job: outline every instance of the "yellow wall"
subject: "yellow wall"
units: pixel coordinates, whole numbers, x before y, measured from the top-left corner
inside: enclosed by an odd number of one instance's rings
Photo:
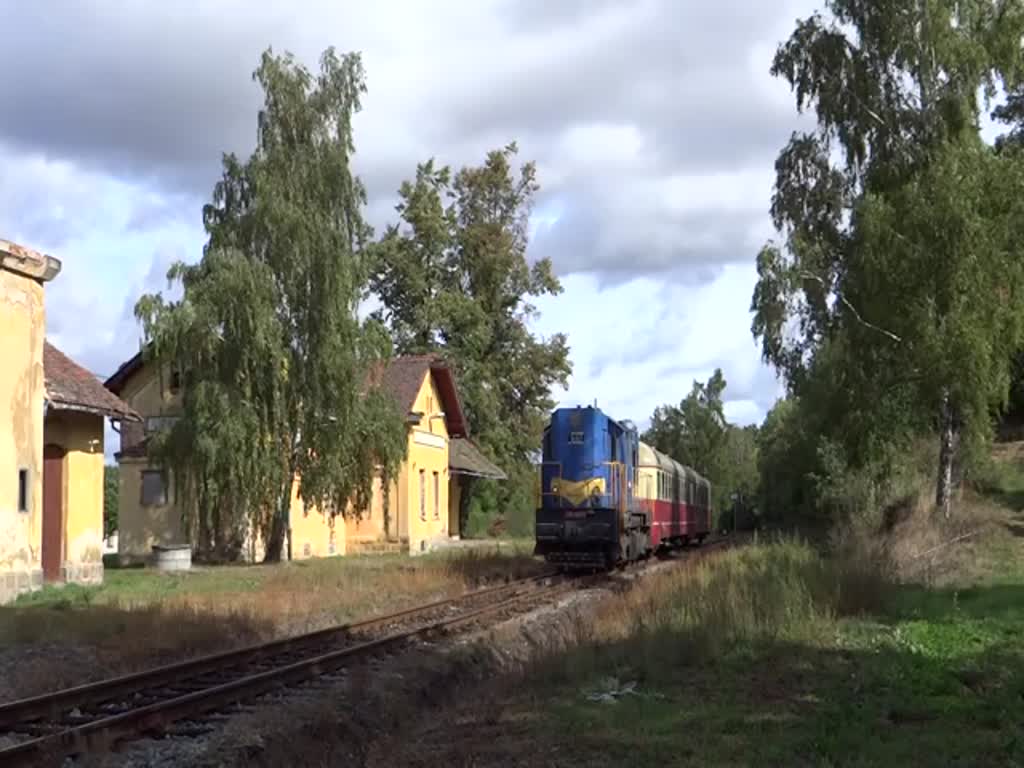
[[[448,435],[444,418],[431,416],[444,410],[433,375],[427,374],[411,410],[423,413],[420,422],[410,428],[406,466],[406,504],[402,507],[408,527],[409,552],[414,553],[428,550],[433,542],[448,535]],[[421,471],[425,482],[425,521],[421,515],[420,494]],[[437,477],[435,502],[434,473]]]
[[[120,481],[118,535],[118,552],[125,561],[136,561],[150,557],[153,545],[187,544],[187,539],[179,510],[175,504],[172,476],[167,472],[166,505],[142,507],[142,471],[151,468],[145,458],[123,457],[120,461]],[[174,415],[180,412],[182,393],[172,394],[169,389],[169,371],[165,368],[161,377],[159,369],[151,364],[146,364],[126,381],[120,394],[121,399],[135,409],[143,418]],[[122,429],[131,429],[130,425],[122,424]]]
[[[72,411],[59,411],[50,409],[45,422],[43,443],[59,445],[65,452],[62,473],[62,506],[64,521],[62,537],[64,578],[70,581],[89,582],[102,580],[103,501],[104,477],[104,418],[98,415]]]
[[[382,539],[399,540],[399,479],[392,479],[388,497],[388,514],[385,515],[382,477],[376,476],[373,481],[371,503],[370,508],[358,516],[351,509],[349,519],[345,521],[346,537],[349,543],[378,541]]]
[[[387,519],[385,515],[381,480],[375,480],[371,507],[356,519],[330,518],[314,509],[306,511],[298,497],[298,482],[293,489],[291,517],[293,559],[330,555],[333,530],[334,554],[351,552],[358,544],[386,539],[407,541],[410,552],[426,551],[435,540],[448,536],[450,517],[449,505],[448,436],[444,419],[430,416],[444,409],[433,375],[426,375],[412,409],[424,413],[419,423],[409,428],[407,457],[391,486]],[[121,493],[119,523],[119,551],[123,556],[148,557],[153,544],[184,541],[179,515],[173,501],[173,488],[168,489],[168,506],[142,509],[140,505],[141,470],[147,466],[145,460],[125,457],[121,462]],[[152,366],[147,366],[128,380],[120,396],[144,417],[174,415],[180,407],[180,394],[171,396],[167,389],[167,376],[162,387]],[[422,468],[425,474],[427,498],[427,520],[421,520],[419,510],[419,472]],[[246,547],[250,557],[259,558],[262,545],[256,536]],[[437,513],[435,517],[433,474],[438,473]]]
[[[45,329],[44,287],[34,280],[0,269],[0,425],[0,602],[41,579],[40,571],[44,376],[42,358]],[[27,469],[30,494],[28,513],[18,512],[18,469]]]
[[[157,373],[156,367],[151,364],[146,364],[126,381],[119,396],[142,416],[174,415],[180,412],[182,400],[181,393],[172,394],[169,388],[169,373],[165,368],[162,379]]]
[[[131,561],[148,558],[152,553],[152,545],[169,545],[186,543],[183,524],[174,502],[173,480],[168,472],[166,494],[167,504],[159,506],[141,506],[142,471],[149,468],[148,462],[143,458],[122,457],[120,462],[119,483],[118,550],[122,560]]]
[[[381,480],[375,480],[373,499],[370,510],[364,512],[357,521],[354,517],[346,522],[349,551],[355,550],[360,544],[387,539],[404,541],[410,553],[417,553],[429,549],[437,540],[448,536],[450,517],[449,502],[448,435],[444,418],[431,416],[443,410],[441,397],[432,374],[426,374],[411,410],[424,414],[418,423],[410,426],[408,433],[407,459],[400,467],[389,494],[389,521],[392,530],[386,532]],[[426,521],[420,517],[420,470],[424,473],[426,496]],[[434,472],[437,472],[437,506],[435,514]]]
[[[297,560],[309,557],[322,557],[346,554],[346,521],[341,515],[331,516],[320,512],[314,505],[304,509],[302,501],[299,497],[299,482],[297,478],[293,486],[291,502],[292,560]]]

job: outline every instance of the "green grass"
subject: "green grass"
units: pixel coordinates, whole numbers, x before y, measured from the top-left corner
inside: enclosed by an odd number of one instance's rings
[[[590,662],[562,665],[568,671],[554,690],[541,685],[545,713],[538,719],[538,732],[549,742],[564,742],[570,733],[577,741],[575,753],[581,766],[600,756],[634,766],[676,760],[673,764],[722,765],[765,763],[773,765],[1003,765],[1024,763],[1024,722],[1019,717],[1024,689],[1024,571],[1007,563],[1007,569],[989,586],[938,592],[909,587],[895,589],[886,608],[870,616],[828,619],[827,611],[774,612],[780,623],[776,631],[758,630],[742,619],[737,630],[723,632],[717,647],[706,646],[705,629],[667,626],[645,636],[632,635],[587,653]],[[600,689],[608,669],[616,673],[605,689],[636,681],[636,693],[621,695],[614,703],[589,701],[586,693]]]
[[[529,725],[510,747],[567,756],[561,764],[861,766],[876,765],[1024,765],[1024,565],[1024,539],[1014,532],[1023,522],[1013,494],[1024,491],[1024,469],[1017,461],[999,466],[991,496],[1003,505],[1002,520],[971,546],[969,563],[959,555],[960,578],[939,588],[890,581],[880,563],[824,560],[809,547],[792,539],[724,555],[687,572],[660,577],[606,603],[590,626],[574,629],[566,650],[553,649],[537,668],[523,672],[518,699],[503,715],[510,727],[525,720]],[[636,687],[610,700],[590,701],[588,694],[626,688],[629,682]]]

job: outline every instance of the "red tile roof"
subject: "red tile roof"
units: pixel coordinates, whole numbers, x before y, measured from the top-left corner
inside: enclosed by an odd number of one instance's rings
[[[99,414],[113,418],[131,421],[141,421],[141,417],[132,408],[111,392],[92,374],[73,361],[48,341],[45,341],[43,358],[46,398],[54,409],[79,410]]]
[[[369,375],[369,381],[380,386],[394,397],[403,414],[410,412],[426,373],[432,370],[439,388],[446,416],[446,425],[452,437],[468,436],[468,429],[453,374],[447,365],[438,355],[412,355],[391,358],[383,370],[379,367]],[[132,375],[143,367],[145,360],[141,350],[120,366],[116,372],[104,383],[112,393],[118,394]]]
[[[428,371],[433,373],[442,399],[447,429],[452,437],[460,437],[468,435],[468,429],[452,372],[448,365],[437,355],[413,355],[391,358],[382,372],[380,368],[369,376],[371,382],[380,386],[393,397],[404,413],[410,412]]]

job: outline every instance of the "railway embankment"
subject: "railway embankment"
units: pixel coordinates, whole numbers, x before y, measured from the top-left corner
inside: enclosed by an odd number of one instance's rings
[[[366,765],[580,766],[597,764],[750,765],[1009,765],[1024,761],[1024,727],[1017,716],[1024,687],[1024,463],[1015,455],[1005,461],[984,494],[962,498],[959,518],[946,525],[912,515],[883,537],[860,541],[848,539],[826,554],[795,538],[770,539],[637,582],[633,589],[606,594],[577,613],[563,613],[546,634],[535,631],[529,663],[520,658],[460,697],[442,717],[432,712],[407,723],[400,736],[377,742]]]

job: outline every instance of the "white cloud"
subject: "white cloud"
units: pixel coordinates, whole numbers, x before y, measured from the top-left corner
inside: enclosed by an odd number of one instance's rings
[[[755,0],[640,0],[636,2],[505,0],[341,4],[330,2],[201,3],[195,0],[160,5],[84,0],[56,14],[31,4],[6,3],[7,65],[0,89],[6,117],[0,128],[0,232],[55,252],[66,268],[50,292],[51,331],[70,354],[102,374],[137,350],[138,331],[130,310],[140,291],[163,288],[163,273],[171,259],[198,260],[204,238],[199,212],[218,176],[221,151],[246,151],[253,145],[259,90],[250,77],[265,46],[291,50],[313,70],[324,47],[362,51],[369,87],[356,122],[356,168],[370,189],[369,220],[378,228],[392,218],[396,187],[428,156],[455,166],[483,161],[485,152],[516,139],[522,161],[536,160],[541,190],[535,210],[530,257],[550,256],[564,282],[564,295],[539,301],[542,332],[569,331],[575,370],[569,395],[585,403],[596,398],[641,423],[658,403],[679,401],[693,382],[722,366],[729,383],[729,412],[741,420],[757,419],[779,391],[772,374],[761,365],[748,327],[753,255],[770,232],[767,214],[775,155],[798,122],[788,88],[767,74],[772,53],[795,19],[818,4],[807,0],[766,3]]]

